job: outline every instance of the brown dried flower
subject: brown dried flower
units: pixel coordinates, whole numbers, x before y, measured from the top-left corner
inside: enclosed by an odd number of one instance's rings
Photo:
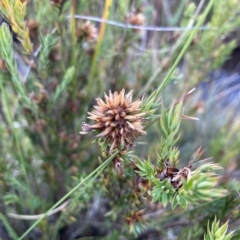
[[[125,221],[128,223],[126,224],[132,225],[136,222],[141,222],[145,220],[143,215],[144,211],[145,210],[141,210],[137,212],[132,211],[129,216],[125,218]],[[130,231],[131,233],[131,230]]]
[[[91,21],[86,21],[78,30],[77,28],[77,32],[76,34],[78,38],[85,38],[88,42],[92,42],[96,41],[97,37],[97,29],[94,25],[89,22]]]
[[[36,132],[36,131],[39,132],[44,131],[46,126],[46,121],[42,119],[39,119],[35,121],[33,125],[33,131]]]
[[[93,120],[97,123],[94,125],[89,125],[83,122],[82,126],[83,132],[79,132],[84,135],[92,130],[99,130],[99,134],[95,137],[105,140],[103,141],[108,144],[110,148],[109,152],[111,152],[115,149],[123,150],[127,150],[134,145],[134,142],[138,136],[146,134],[146,133],[143,129],[143,117],[145,113],[141,111],[140,107],[142,102],[139,100],[132,102],[132,91],[125,95],[125,90],[123,89],[120,93],[116,92],[113,94],[109,90],[109,96],[105,93],[105,102],[100,98],[96,99],[98,106],[94,106],[95,110],[87,114],[91,115],[88,118]]]
[[[178,189],[182,187],[182,179],[189,180],[191,177],[191,164],[188,164],[188,166],[181,169],[180,170],[175,167],[171,166],[170,165],[169,160],[168,160],[164,162],[164,167],[165,167],[161,172],[159,176],[159,180],[162,181],[167,178],[168,180],[174,188],[178,190]]]
[[[30,97],[34,103],[38,105],[42,110],[45,110],[47,105],[49,96],[48,95],[47,91],[43,88],[41,88],[39,92],[39,93],[32,92],[30,93]]]
[[[176,176],[174,176],[172,180],[172,184],[174,188],[178,189],[182,187],[182,179],[184,179],[188,181],[191,177],[191,169],[187,167],[182,168],[184,169],[180,169]]]
[[[123,165],[122,161],[124,161],[118,156],[119,157],[115,157],[115,159],[113,161],[113,166],[116,173],[119,178],[121,178],[123,174]]]
[[[133,13],[129,14],[129,16],[127,16],[126,20],[129,24],[134,25],[140,26],[144,24],[145,18],[143,14],[141,13]]]
[[[28,26],[30,37],[33,38],[37,36],[38,25],[39,25],[37,21],[32,19],[29,19],[26,23],[27,28]]]

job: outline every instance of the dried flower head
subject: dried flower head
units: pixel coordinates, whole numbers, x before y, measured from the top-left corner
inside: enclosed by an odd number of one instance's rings
[[[123,162],[122,164],[123,159],[122,159],[118,156],[114,158],[113,161],[113,167],[118,177],[121,178],[123,174],[124,169],[123,168]]]
[[[86,21],[78,30],[77,28],[77,32],[76,34],[78,38],[83,38],[87,40],[88,42],[92,42],[96,41],[97,37],[97,29],[94,25],[89,22],[91,21]]]
[[[39,93],[32,92],[29,94],[31,99],[32,99],[33,102],[39,106],[41,110],[46,110],[47,105],[49,96],[48,97],[48,92],[43,88],[41,88],[39,92]]]
[[[174,189],[178,189],[177,190],[182,187],[182,179],[184,179],[188,181],[191,177],[191,165],[189,164],[188,166],[181,169],[180,170],[175,167],[170,166],[170,164],[168,160],[164,162],[164,168],[161,172],[159,176],[159,180],[162,181],[165,179],[168,179],[169,183],[170,182]]]
[[[45,129],[46,127],[46,121],[42,119],[40,119],[36,120],[33,124],[33,132],[41,132],[45,130],[47,129]]]
[[[111,152],[115,149],[124,150],[128,150],[134,143],[137,137],[146,133],[143,129],[143,117],[145,113],[141,111],[140,107],[142,102],[139,100],[132,102],[132,91],[125,95],[125,91],[124,89],[120,92],[115,92],[114,94],[109,90],[109,96],[105,93],[105,102],[100,98],[96,99],[98,106],[94,106],[95,110],[87,114],[91,115],[88,118],[93,120],[97,123],[94,125],[89,125],[83,122],[82,126],[83,132],[79,132],[82,134],[85,134],[92,130],[98,130],[100,133],[96,137],[104,140],[108,145],[110,147],[109,152]]]
[[[29,19],[26,23],[27,28],[28,26],[30,37],[33,38],[37,36],[38,25],[39,25],[37,21],[32,19]]]
[[[126,22],[127,22],[132,25],[135,25],[140,26],[144,24],[145,18],[143,14],[141,13],[130,13],[128,17],[127,15]]]
[[[178,189],[182,187],[182,179],[184,179],[188,181],[191,177],[191,169],[187,167],[182,168],[184,169],[180,169],[176,176],[175,175],[172,179],[172,184],[174,188]]]
[[[126,224],[132,225],[137,222],[141,222],[145,220],[143,215],[144,211],[145,210],[141,210],[137,212],[132,211],[129,216],[125,218],[125,221],[128,223]],[[130,231],[131,233],[131,229],[130,227]]]

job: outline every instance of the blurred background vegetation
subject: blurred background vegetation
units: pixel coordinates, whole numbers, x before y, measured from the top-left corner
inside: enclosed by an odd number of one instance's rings
[[[94,142],[91,134],[86,136],[80,135],[82,122],[87,121],[87,112],[92,110],[96,97],[102,97],[104,92],[126,90],[134,90],[133,98],[148,97],[161,83],[179,54],[194,26],[194,20],[200,19],[208,1],[172,0],[142,0],[114,1],[40,0],[28,1],[2,0],[0,7],[1,14],[0,51],[0,78],[1,84],[0,119],[1,146],[0,159],[0,239],[18,239],[32,224],[36,220],[99,165],[104,160],[100,147]],[[182,167],[186,165],[194,152],[201,146],[204,151],[202,158],[213,157],[212,161],[220,164],[223,168],[220,184],[230,190],[226,196],[194,206],[189,206],[188,210],[164,208],[162,204],[152,203],[148,195],[141,190],[144,186],[144,180],[135,175],[132,168],[126,165],[122,174],[114,165],[106,169],[100,177],[92,181],[84,193],[79,189],[54,212],[39,223],[24,239],[124,239],[167,239],[172,240],[202,239],[207,230],[208,221],[213,222],[216,216],[223,223],[228,220],[229,229],[235,232],[232,239],[240,239],[239,214],[240,166],[239,162],[240,136],[239,106],[240,100],[240,67],[239,63],[240,41],[240,0],[215,0],[213,7],[169,81],[161,93],[161,100],[166,107],[192,89],[197,89],[184,100],[184,114],[198,118],[198,122],[183,118],[180,130],[181,136],[177,144],[180,150],[179,162]],[[158,158],[155,149],[159,149],[161,131],[158,122],[147,129],[147,135],[141,138],[136,144],[135,154],[140,158]]]

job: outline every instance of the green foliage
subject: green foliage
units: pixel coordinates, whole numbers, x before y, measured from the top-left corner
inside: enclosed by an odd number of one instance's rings
[[[158,166],[155,166],[151,163],[150,158],[146,161],[137,159],[136,163],[139,170],[136,171],[139,175],[148,180],[153,184],[153,188],[150,193],[153,202],[159,201],[165,206],[170,202],[174,208],[179,205],[186,209],[189,204],[199,204],[205,201],[211,201],[215,198],[222,198],[227,192],[226,190],[218,188],[217,183],[219,179],[215,172],[216,171],[221,169],[220,165],[209,163],[203,164],[193,171],[186,167],[180,170],[175,168],[178,162],[179,150],[174,147],[178,139],[179,130],[181,121],[182,111],[182,101],[176,104],[172,104],[168,111],[163,108],[160,121],[160,127],[162,131],[162,137],[158,157]],[[198,160],[202,152],[199,148],[192,156],[190,160],[192,164]],[[180,187],[176,187],[176,183],[177,183]],[[212,191],[215,187],[216,189]]]
[[[45,36],[40,37],[41,47],[39,57],[39,71],[42,75],[42,78],[45,80],[47,76],[47,72],[49,65],[50,61],[49,57],[50,53],[52,50],[56,45],[59,39],[52,33]]]
[[[219,68],[230,55],[239,40],[239,0],[224,1],[216,0],[205,1],[207,5],[198,5],[189,1],[149,1],[143,4],[139,1],[51,1],[47,0],[25,1],[2,0],[0,4],[0,11],[6,22],[0,25],[0,131],[1,135],[0,176],[0,231],[7,232],[11,239],[33,239],[35,233],[40,233],[43,239],[76,239],[97,234],[96,238],[109,239],[149,239],[155,235],[150,231],[156,231],[164,239],[170,236],[175,239],[202,239],[206,231],[205,239],[229,239],[233,234],[227,234],[227,225],[220,226],[219,220],[207,225],[216,215],[218,219],[229,219],[229,227],[236,230],[233,239],[238,239],[239,233],[238,221],[239,191],[239,122],[232,117],[222,124],[223,128],[212,140],[195,128],[204,125],[204,119],[199,118],[198,124],[192,123],[199,105],[205,106],[206,102],[196,102],[197,94],[191,90],[193,85],[203,82],[212,69]],[[133,99],[142,99],[141,105],[131,103],[122,112],[120,107],[114,117],[96,105],[94,98],[100,98],[110,90],[118,92],[122,89],[133,92]],[[109,129],[116,128],[116,137],[127,138],[126,129],[131,132],[134,140],[124,149],[108,152],[112,143],[108,137],[100,139],[94,137],[95,130],[100,134],[105,126],[98,125],[104,117],[106,125],[112,123]],[[99,112],[95,128],[86,128],[88,135],[78,135],[89,111]],[[132,25],[139,25],[145,16],[145,29],[131,29]],[[202,157],[213,157],[212,163],[199,161]],[[108,99],[107,104],[110,112],[115,103]],[[197,140],[204,139],[205,154]],[[130,16],[134,17],[130,25],[124,25]],[[99,34],[95,42],[90,40],[96,35],[95,28]],[[213,117],[222,121],[220,116],[214,112]],[[131,116],[131,111],[137,112],[136,116]],[[120,124],[115,124],[119,118],[121,114]],[[231,112],[238,113],[232,107]],[[142,134],[136,134],[139,129]]]
[[[151,194],[152,196],[152,201],[154,202],[158,201],[164,205],[162,206],[166,206],[168,202],[171,202],[175,191],[167,179],[166,179],[162,181],[158,181],[156,180],[154,181],[155,185],[153,189]]]
[[[210,227],[210,223],[208,223],[208,228],[207,233],[204,237],[204,240],[228,240],[232,239],[233,232],[227,234],[228,226],[228,222],[227,222],[221,226],[220,225],[220,221],[216,221],[218,220],[215,218]]]
[[[181,22],[182,26],[187,26],[187,23],[193,18],[195,10],[196,10],[196,4],[192,2],[190,2],[187,7],[185,11],[184,10],[184,15],[182,20]]]
[[[51,5],[51,1],[45,0],[35,0],[34,8],[36,15],[36,20],[41,23],[40,27],[43,28],[53,29],[54,25],[54,20],[55,22],[61,19],[60,10],[60,9],[52,4]],[[68,3],[64,5],[68,5],[69,8],[69,4]]]
[[[144,102],[142,105],[141,111],[147,113],[147,117],[152,117],[152,116],[155,112],[157,109],[159,105],[159,103],[160,99],[159,101],[157,98],[158,97],[156,91],[154,91]]]
[[[171,163],[171,165],[175,166],[176,165],[178,160],[177,158],[179,154],[177,149],[173,147],[179,139],[179,135],[178,133],[181,121],[182,111],[182,101],[179,102],[179,103],[174,106],[172,103],[172,106],[168,109],[170,110],[165,110],[163,107],[162,110],[160,121],[160,127],[162,131],[163,135],[161,139],[159,155],[160,161],[163,161],[169,158]]]
[[[239,15],[235,15],[239,10],[239,8],[235,6],[237,1],[233,0],[228,1],[214,0],[213,13],[210,20],[206,26],[213,29],[211,32],[207,31],[203,31],[197,35],[186,57],[188,58],[187,67],[190,72],[190,76],[192,76],[191,82],[194,83],[199,82],[205,74],[205,69],[216,69],[224,63],[233,49],[235,48],[237,43],[234,39],[229,41],[225,40],[230,32],[237,26],[239,25],[240,19]],[[189,5],[188,11],[192,14],[193,10],[192,2]],[[185,18],[182,23],[185,27]],[[201,20],[201,15],[197,18]],[[188,20],[189,12],[186,17]],[[237,17],[232,18],[233,15]]]
[[[59,85],[57,86],[56,91],[53,95],[52,98],[53,104],[56,104],[58,99],[61,95],[61,94],[65,92],[65,88],[66,90],[68,86],[73,78],[75,70],[74,67],[71,67],[67,69],[64,76],[63,75],[63,79]]]
[[[32,108],[32,104],[24,87],[20,80],[18,73],[16,62],[14,58],[14,53],[13,48],[12,37],[9,28],[6,24],[4,24],[0,26],[0,56],[6,61],[7,65],[8,68],[11,75],[14,86],[19,95],[27,106]]]
[[[26,26],[25,19],[26,9],[27,3],[26,1],[16,0],[18,1],[12,0],[2,0],[0,4],[0,10],[10,23],[13,31],[17,34],[18,38],[27,54],[30,54],[32,50],[32,44],[30,40],[28,29]]]
[[[149,157],[148,161],[144,160],[136,159],[136,163],[138,168],[139,168],[139,171],[135,171],[142,177],[150,180],[154,178],[156,174],[156,170],[153,164],[151,162]]]
[[[180,234],[179,236],[178,234],[178,238],[181,239],[189,240],[194,239],[201,239],[202,235],[202,230],[200,226],[196,224],[192,223],[194,224],[189,228],[183,228]]]
[[[0,220],[1,220],[3,224],[6,228],[10,236],[13,240],[17,240],[18,238],[17,234],[16,233],[10,224],[5,216],[1,213],[0,214]]]
[[[184,200],[188,202],[189,203],[195,204],[206,201],[211,201],[215,198],[220,198],[224,196],[227,192],[226,190],[222,189],[220,189],[216,186],[219,179],[219,177],[213,172],[212,171],[216,170],[221,169],[218,165],[209,163],[208,164],[204,164],[192,172],[192,177],[188,180],[183,180],[183,185],[181,189],[179,191],[179,197],[176,197],[173,202],[173,207],[175,207],[177,202],[181,204]]]

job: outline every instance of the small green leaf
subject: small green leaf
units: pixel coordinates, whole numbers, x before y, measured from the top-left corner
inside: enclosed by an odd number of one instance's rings
[[[164,207],[166,207],[167,203],[168,203],[168,198],[166,193],[162,193],[161,201]]]

